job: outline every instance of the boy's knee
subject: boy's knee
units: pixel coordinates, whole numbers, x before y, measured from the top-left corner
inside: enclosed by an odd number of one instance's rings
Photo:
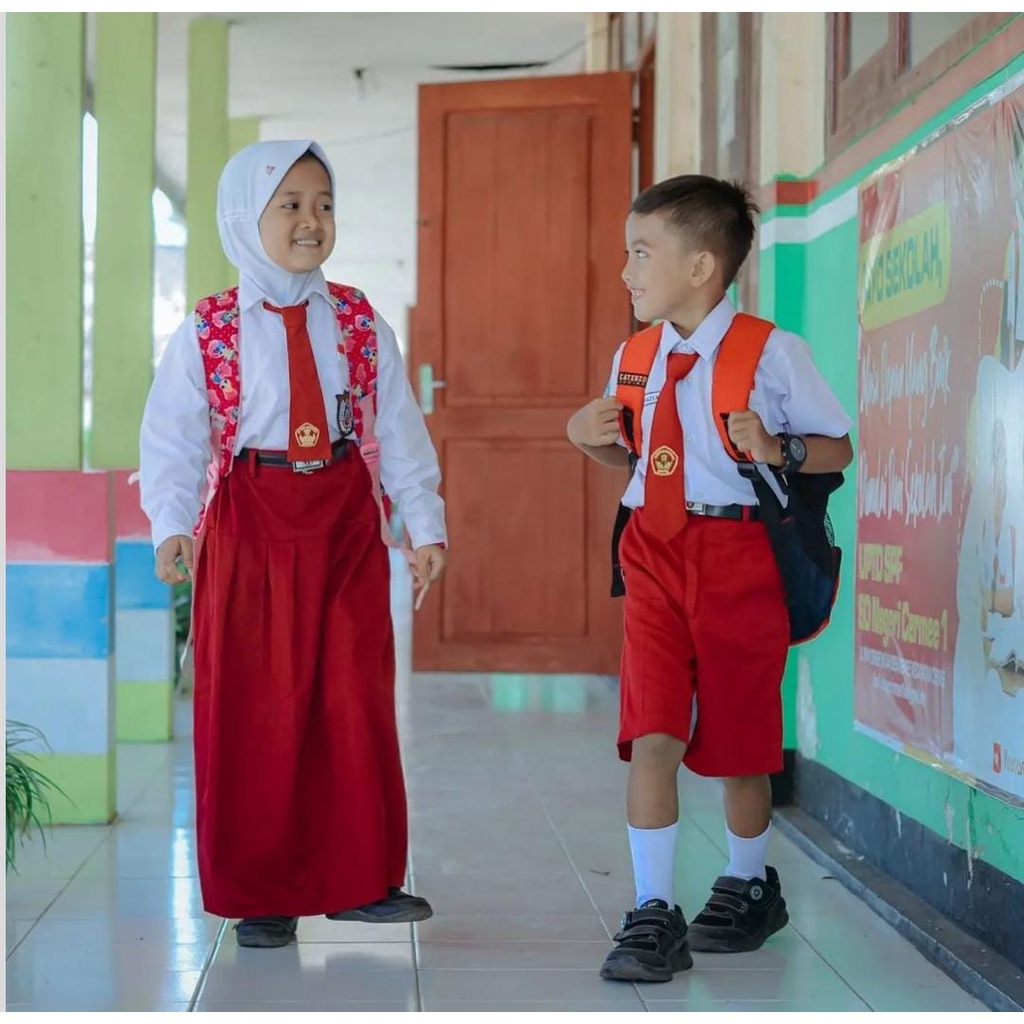
[[[641,768],[667,768],[677,767],[682,760],[686,750],[687,744],[675,737],[664,733],[652,733],[633,740],[632,747],[632,763]]]

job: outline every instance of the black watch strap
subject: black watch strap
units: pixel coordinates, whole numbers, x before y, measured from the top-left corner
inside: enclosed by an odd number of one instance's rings
[[[789,434],[781,434],[782,452],[784,463],[783,471],[787,473],[799,472],[806,460],[806,444],[803,439]],[[793,450],[795,446],[799,450],[799,457]],[[796,446],[792,443],[796,441]]]

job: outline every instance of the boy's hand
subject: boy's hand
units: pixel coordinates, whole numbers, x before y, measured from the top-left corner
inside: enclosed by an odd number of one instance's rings
[[[415,610],[418,610],[426,593],[430,586],[441,578],[446,568],[447,556],[445,549],[438,545],[423,545],[414,551],[415,564],[413,568],[414,582],[414,592],[418,592],[418,597],[415,604]]]
[[[576,412],[570,419],[567,426],[567,433],[570,441],[577,446],[602,447],[614,444],[619,437],[619,414],[623,407],[622,403],[613,397],[595,399]]]
[[[728,431],[730,439],[741,451],[746,452],[753,461],[781,467],[784,463],[780,438],[769,434],[757,413],[748,410],[728,414]]]
[[[176,584],[186,582],[192,574],[194,555],[193,541],[191,537],[180,535],[166,539],[159,547],[156,553],[156,574],[161,581],[168,584]],[[178,566],[179,559],[184,568],[184,572]]]

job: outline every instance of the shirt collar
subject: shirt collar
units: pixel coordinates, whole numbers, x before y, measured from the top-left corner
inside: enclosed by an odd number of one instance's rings
[[[239,311],[241,313],[264,301],[271,301],[251,278],[246,275],[242,275],[239,287],[239,295],[238,299]],[[311,286],[311,294],[321,294],[325,299],[329,299],[329,292],[326,280],[322,277]]]
[[[728,298],[724,297],[704,319],[688,339],[683,339],[671,323],[665,322],[660,347],[663,356],[675,351],[697,352],[705,361],[711,359],[729,328],[737,312]]]

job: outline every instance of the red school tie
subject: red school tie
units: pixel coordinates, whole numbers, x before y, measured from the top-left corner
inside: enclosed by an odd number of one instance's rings
[[[676,384],[690,372],[698,359],[698,353],[683,354],[675,353],[668,356],[665,384],[659,396],[654,413],[648,449],[650,453],[645,478],[645,490],[643,519],[648,531],[661,540],[668,541],[682,529],[687,518],[683,483],[684,441],[676,397]]]
[[[331,461],[332,449],[320,381],[306,324],[308,304],[280,308],[264,302],[265,309],[282,315],[286,331],[290,386],[288,460],[294,462],[323,460]]]

